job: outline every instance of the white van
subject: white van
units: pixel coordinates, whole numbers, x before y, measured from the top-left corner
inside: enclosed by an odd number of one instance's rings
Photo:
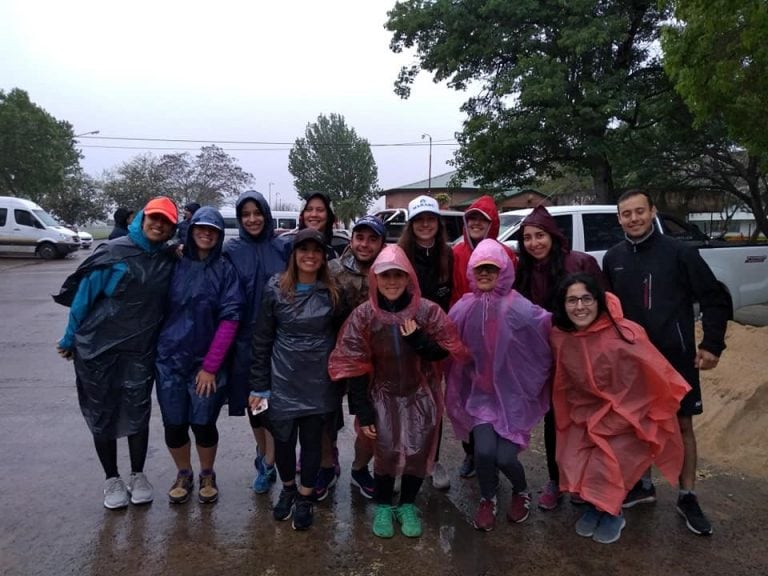
[[[275,225],[275,233],[280,234],[298,227],[299,216],[299,212],[293,211],[273,211],[271,212]],[[225,225],[225,239],[232,237],[238,237],[239,233],[235,208],[230,206],[225,206],[219,209],[224,219]]]
[[[38,256],[47,259],[59,258],[76,251],[80,248],[80,239],[77,233],[61,225],[38,205],[28,200],[14,197],[0,196],[0,253],[5,255]]]

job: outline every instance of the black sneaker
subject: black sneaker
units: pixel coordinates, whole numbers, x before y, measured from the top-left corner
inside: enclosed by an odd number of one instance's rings
[[[638,504],[652,503],[656,502],[656,494],[655,487],[653,484],[648,488],[644,488],[642,480],[637,482],[627,495],[622,505],[622,508],[627,509],[633,507]]]
[[[293,517],[292,526],[294,530],[307,530],[313,525],[313,504],[309,496],[307,497],[299,495],[296,499]]]
[[[273,509],[273,516],[275,520],[282,521],[286,520],[291,517],[294,510],[294,506],[297,496],[297,490],[295,485],[288,488],[283,488],[280,493],[279,498]]]
[[[687,528],[692,532],[698,535],[711,535],[713,530],[711,524],[702,511],[698,503],[698,500],[695,494],[688,493],[679,497],[677,503],[677,512],[685,519]]]

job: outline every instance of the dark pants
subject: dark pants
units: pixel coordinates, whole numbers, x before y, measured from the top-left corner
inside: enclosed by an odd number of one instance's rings
[[[117,440],[113,438],[94,436],[94,444],[101,464],[104,470],[106,478],[115,477],[119,475],[117,461]],[[131,464],[131,473],[143,472],[143,469],[147,455],[149,436],[149,428],[147,427],[139,432],[128,436],[129,453]]]
[[[300,477],[301,485],[305,487],[314,487],[321,463],[322,434],[325,423],[325,415],[310,415],[287,420],[270,421],[270,430],[274,438],[275,450],[275,461],[282,483],[290,482],[296,478],[296,443],[298,438],[301,449],[301,473]]]
[[[375,486],[374,500],[378,504],[391,505],[394,492],[395,477],[387,475],[374,474]],[[423,482],[423,478],[411,475],[404,474],[401,479],[400,504],[413,504]]]
[[[518,493],[526,490],[527,486],[524,468],[518,459],[519,446],[499,436],[490,424],[483,424],[473,428],[475,448],[475,465],[480,486],[481,496],[488,501],[496,496],[498,481],[498,469],[512,482],[514,492]]]
[[[554,484],[559,486],[559,470],[556,458],[556,429],[555,418],[553,408],[552,408],[545,414],[544,421],[544,435],[546,458],[549,478]]]

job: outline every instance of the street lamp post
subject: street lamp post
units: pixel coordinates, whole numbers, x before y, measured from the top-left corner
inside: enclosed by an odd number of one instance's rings
[[[269,204],[271,208],[272,206],[272,187],[274,184],[273,182],[269,182],[268,184],[269,192]]]
[[[96,131],[91,131],[84,133],[74,135],[73,138],[76,138],[84,136],[95,135],[99,134],[101,132],[98,130],[94,130]]]
[[[432,137],[429,133],[424,133],[421,137],[422,141],[427,137],[429,141],[429,151],[428,172],[428,193],[431,193],[432,166]]]

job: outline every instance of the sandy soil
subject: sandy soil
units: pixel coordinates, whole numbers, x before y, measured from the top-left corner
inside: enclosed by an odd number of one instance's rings
[[[704,409],[704,413],[694,418],[700,457],[708,462],[720,468],[764,478],[768,472],[768,327],[745,326],[730,321],[726,336],[727,348],[722,355],[718,366],[715,370],[701,372]]]

